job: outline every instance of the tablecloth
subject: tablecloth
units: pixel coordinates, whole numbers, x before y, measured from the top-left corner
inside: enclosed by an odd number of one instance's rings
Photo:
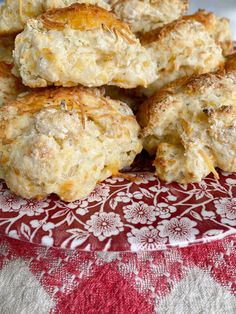
[[[157,252],[130,253],[110,252],[87,252],[69,251],[38,246],[5,237],[0,237],[0,314],[37,314],[52,313],[71,314],[75,313],[84,314],[114,314],[147,314],[151,313],[168,314],[205,314],[227,314],[236,313],[236,236],[230,236],[222,240],[209,243],[182,248],[174,248]]]

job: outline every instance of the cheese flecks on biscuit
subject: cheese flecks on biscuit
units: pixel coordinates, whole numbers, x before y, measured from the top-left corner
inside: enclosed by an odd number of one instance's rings
[[[221,47],[225,56],[230,55],[233,51],[233,38],[230,26],[230,21],[226,18],[221,18],[217,17],[214,13],[206,11],[207,10],[199,10],[199,11],[192,15],[187,16],[183,17],[186,19],[195,20],[203,24],[207,30],[215,40],[217,44]]]
[[[187,11],[188,7],[188,0],[129,0],[112,0],[108,2],[111,4],[113,12],[122,20],[129,24],[133,32],[138,33],[142,33],[147,32],[163,25],[171,22],[177,19]]]
[[[98,90],[75,87],[76,88],[63,88],[47,89],[29,93],[19,97],[14,101],[0,108],[0,126],[1,176],[12,191],[25,198],[41,198],[55,192],[60,198],[66,201],[73,201],[85,197],[94,189],[95,185],[113,174],[117,175],[120,169],[131,164],[142,148],[141,142],[138,136],[140,128],[130,108],[124,103],[102,96]]]
[[[236,172],[236,71],[228,70],[197,76],[177,81],[167,88],[162,89],[147,100],[141,107],[138,114],[138,119],[143,128],[142,133],[143,144],[145,149],[156,156],[154,164],[156,168],[156,174],[162,179],[168,182],[190,183],[194,182],[198,182],[212,172],[217,179],[218,175],[215,169],[217,167],[225,171]]]
[[[22,31],[27,20],[31,18],[36,17],[50,9],[57,8],[61,8],[66,7],[74,3],[86,3],[100,6],[104,8],[109,10],[110,6],[106,2],[102,0],[42,0],[5,0],[5,2],[0,5],[0,34],[9,34],[18,33]]]
[[[13,100],[16,99],[17,95],[25,91],[25,87],[21,84],[20,80],[14,76],[11,72],[11,70],[12,66],[3,62],[0,61],[0,107],[7,103],[8,102]]]
[[[36,19],[29,20],[25,29],[16,39],[14,55],[15,65],[15,72],[22,77],[24,84],[33,88],[38,87],[45,87],[50,85],[63,86],[75,86],[79,84],[90,87],[95,87],[103,85],[114,85],[125,88],[131,88],[139,86],[146,86],[156,79],[156,65],[146,50],[141,45],[139,41],[132,33],[127,25],[120,21],[111,13],[101,8],[89,5],[77,4],[64,9],[51,10]]]
[[[145,34],[141,39],[141,42],[150,53],[152,57],[157,63],[157,69],[158,79],[147,88],[144,92],[145,94],[150,95],[170,82],[185,76],[189,76],[195,74],[200,74],[214,71],[223,66],[224,59],[221,47],[215,42],[215,40],[207,30],[203,24],[193,19],[187,19],[184,17],[165,26]]]

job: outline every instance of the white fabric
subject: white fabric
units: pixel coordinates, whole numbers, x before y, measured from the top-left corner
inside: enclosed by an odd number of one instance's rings
[[[179,282],[166,298],[163,299],[159,305],[157,305],[156,312],[159,314],[236,314],[236,298],[225,288],[218,284],[207,272],[195,267],[188,274],[188,275]]]
[[[0,314],[48,314],[53,306],[53,303],[48,295],[44,290],[33,274],[32,274],[27,266],[24,261],[18,259],[10,262],[0,271]]]

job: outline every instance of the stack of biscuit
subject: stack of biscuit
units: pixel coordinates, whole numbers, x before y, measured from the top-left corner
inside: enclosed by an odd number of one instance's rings
[[[97,184],[112,175],[118,175],[121,169],[130,165],[143,148],[153,155],[157,176],[166,181],[183,183],[198,182],[212,171],[217,176],[216,166],[227,171],[236,171],[236,56],[232,55],[233,45],[228,20],[202,10],[190,16],[184,16],[188,8],[188,0],[138,0],[134,1],[118,0],[55,0],[51,1],[7,0],[0,9],[0,176],[11,190],[22,197],[41,199],[54,192],[64,201],[73,201],[87,196]],[[135,108],[136,117],[131,107]]]

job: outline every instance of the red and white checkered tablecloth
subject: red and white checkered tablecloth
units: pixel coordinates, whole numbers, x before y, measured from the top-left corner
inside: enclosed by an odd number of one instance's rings
[[[198,314],[202,313],[213,314],[236,314],[236,236],[231,236],[219,241],[183,248],[174,248],[163,251],[148,253],[112,253],[102,252],[94,253],[62,250],[42,247],[4,237],[0,237],[0,314],[62,313],[71,314],[75,313],[84,314],[137,314],[162,313],[179,314]]]

